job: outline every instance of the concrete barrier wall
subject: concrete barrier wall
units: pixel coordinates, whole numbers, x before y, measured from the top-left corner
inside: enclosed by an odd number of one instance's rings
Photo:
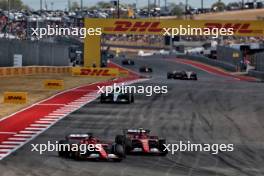
[[[263,71],[249,70],[248,74],[251,76],[259,78],[264,81],[264,71]]]
[[[260,71],[264,72],[264,51],[263,53],[259,53],[255,55],[255,62],[256,68],[255,66],[256,70],[256,71]]]
[[[255,54],[254,59],[255,57],[255,70],[249,70],[248,74],[255,77],[262,79],[264,82],[264,51],[263,53],[259,53]]]
[[[23,58],[23,66],[39,65],[42,66],[68,66],[69,64],[68,51],[69,45],[54,43],[47,42],[33,41],[26,41],[14,40],[0,39],[0,67],[6,67],[13,66],[13,55],[16,54],[21,54]]]
[[[179,58],[188,59],[196,61],[202,62],[206,64],[222,68],[229,71],[235,72],[237,70],[236,65],[222,61],[216,60],[211,59],[201,55],[178,55]]]

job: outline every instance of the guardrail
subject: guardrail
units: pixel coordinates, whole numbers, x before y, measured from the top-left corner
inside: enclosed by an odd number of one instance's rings
[[[71,67],[67,66],[67,67],[46,66],[27,66],[25,67],[0,67],[0,77],[20,76],[29,75],[50,74],[66,74],[71,73]]]
[[[263,71],[249,70],[248,73],[248,75],[259,78],[260,79],[263,81],[264,81],[264,72]]]

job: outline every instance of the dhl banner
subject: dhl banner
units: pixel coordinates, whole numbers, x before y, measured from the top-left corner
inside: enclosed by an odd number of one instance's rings
[[[23,104],[27,103],[28,95],[28,93],[26,92],[4,92],[4,103],[17,104]]]
[[[77,67],[73,67],[72,70],[72,76],[78,76],[95,77],[118,77],[119,75],[119,70],[116,68],[93,68]]]
[[[127,77],[129,74],[130,73],[126,70],[119,70],[119,76],[122,77]]]
[[[90,27],[95,28],[102,28],[102,33],[107,34],[137,34],[164,35],[164,28],[168,29],[169,28],[178,28],[181,26],[185,28],[202,28],[200,29],[207,28],[233,28],[235,36],[263,36],[264,25],[264,21],[257,20],[253,21],[247,21],[239,20],[241,21],[233,20],[186,20],[164,19],[94,19],[87,18],[85,21],[85,27],[88,28]]]
[[[211,29],[215,28],[220,29],[233,29],[233,36],[264,36],[264,21],[247,21],[239,20],[241,21],[229,20],[185,20],[163,19],[97,19],[85,18],[85,28],[101,28],[103,34],[122,34],[153,35],[164,35],[165,31],[164,29],[175,28],[198,28],[203,29],[207,28]],[[94,35],[89,35],[85,38],[84,47],[84,67],[90,67],[94,64],[99,65],[101,64],[101,37]]]
[[[52,79],[54,80],[44,80],[43,83],[44,88],[46,89],[59,90],[64,89],[64,80],[58,80]]]

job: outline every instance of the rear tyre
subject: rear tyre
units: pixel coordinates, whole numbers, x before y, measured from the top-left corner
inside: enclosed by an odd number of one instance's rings
[[[167,151],[165,146],[164,146],[166,143],[166,139],[160,139],[159,142],[159,149],[161,153],[161,156],[164,156],[168,154],[168,151]]]
[[[131,103],[134,103],[134,94],[131,94]]]
[[[125,141],[125,152],[126,154],[130,153],[130,152],[132,149],[132,141],[128,138],[126,138]]]
[[[123,135],[117,135],[115,138],[115,143],[120,145],[124,145],[126,140],[125,136]]]
[[[118,156],[120,158],[125,158],[125,153],[123,145],[117,144],[115,144],[114,147],[114,154]]]
[[[67,157],[65,158],[69,157],[69,151],[58,151],[59,158],[60,157]],[[65,140],[61,140],[60,139],[59,144],[63,144],[61,145],[66,144],[67,144],[69,143]]]
[[[105,98],[103,94],[101,94],[100,99],[100,103],[105,103]]]

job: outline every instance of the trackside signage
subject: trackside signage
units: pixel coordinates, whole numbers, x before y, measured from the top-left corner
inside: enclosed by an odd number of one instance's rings
[[[28,97],[28,93],[26,92],[4,92],[4,103],[17,104],[23,104],[27,103]]]
[[[226,36],[222,33],[227,30],[229,35],[236,36],[242,36],[255,37],[264,36],[264,21],[256,20],[247,21],[245,20],[188,20],[163,19],[99,19],[85,18],[85,28],[102,28],[102,34],[121,34],[144,35],[156,35],[167,36],[165,35],[178,36],[177,30],[184,29],[187,31],[203,31],[199,34],[188,32],[185,34],[180,35],[205,35],[205,31],[209,32],[209,36],[213,31],[217,31],[222,36]],[[85,38],[84,45],[84,67],[91,67],[94,63],[99,66],[101,62],[101,36],[93,36],[89,35]],[[220,35],[213,34],[216,38]]]
[[[78,76],[95,77],[118,77],[119,75],[119,70],[116,68],[89,68],[81,67],[77,68],[79,67],[75,67],[73,68],[72,69],[72,76]]]
[[[240,20],[242,21],[228,20],[184,20],[162,19],[161,20],[155,19],[86,19],[86,27],[90,26],[95,27],[99,27],[103,29],[102,33],[111,34],[125,33],[126,34],[151,34],[162,35],[164,32],[164,28],[168,29],[171,28],[178,28],[181,26],[187,28],[216,28],[220,29],[221,28],[232,28],[235,36],[264,36],[263,28],[264,30],[264,21],[260,21],[254,20],[248,21]]]
[[[53,79],[51,80],[44,80],[43,83],[45,89],[50,89],[57,90],[64,89],[64,80],[57,80]]]

